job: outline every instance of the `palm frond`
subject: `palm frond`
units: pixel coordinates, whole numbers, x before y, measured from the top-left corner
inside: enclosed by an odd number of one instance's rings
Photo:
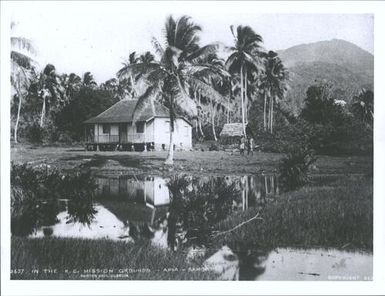
[[[221,103],[219,102],[223,101],[223,96],[218,92],[210,85],[206,83],[199,79],[192,77],[190,77],[189,82],[191,86],[195,89],[199,91],[205,96],[216,103]]]
[[[16,51],[11,51],[11,60],[18,65],[23,68],[28,69],[32,68],[33,60],[29,57],[26,55]]]
[[[254,68],[257,72],[261,72],[264,71],[264,66],[262,62],[258,59],[251,55],[245,52],[243,56],[244,56],[245,61],[254,67]]]
[[[197,115],[197,107],[195,101],[189,96],[185,94],[187,93],[182,92],[178,92],[175,97],[175,99],[174,103],[182,110],[190,116],[192,116],[192,117]]]
[[[167,76],[167,72],[161,67],[160,67],[157,69],[152,71],[145,76],[146,83],[150,85],[157,84],[160,82],[163,82],[164,80]]]
[[[161,57],[161,55],[162,57],[164,53],[164,49],[163,47],[158,40],[154,37],[153,37],[151,41],[156,53]]]
[[[172,70],[172,71],[177,68],[178,68],[180,55],[182,52],[181,50],[173,46],[168,46],[165,51],[163,57],[162,55],[161,63],[168,69]]]
[[[11,37],[11,45],[14,49],[15,48],[26,50],[31,53],[35,55],[36,51],[31,40],[23,37]]]
[[[135,123],[137,118],[140,116],[141,112],[150,104],[153,99],[155,94],[159,91],[159,87],[156,83],[155,85],[149,86],[144,93],[140,96],[138,98],[137,104],[136,104],[133,112],[132,119],[133,123]]]
[[[240,57],[238,52],[233,52],[228,58],[226,62],[225,63],[225,69],[231,73],[234,72],[231,70],[234,70],[234,68],[240,68]],[[234,71],[235,72],[240,72],[238,71]]]
[[[135,51],[129,54],[129,56],[128,63],[130,64],[134,64],[138,62],[139,60],[139,58],[137,56]]]
[[[219,45],[217,44],[210,44],[200,48],[191,54],[186,57],[186,60],[193,63],[195,62],[199,62],[200,59],[203,59],[209,56],[209,55],[217,52]]]
[[[150,62],[152,63],[145,63],[127,64],[117,72],[117,77],[120,79],[128,78],[132,75],[135,76],[141,74],[141,75],[145,75],[153,71],[158,69],[160,66],[159,64],[155,62]]]

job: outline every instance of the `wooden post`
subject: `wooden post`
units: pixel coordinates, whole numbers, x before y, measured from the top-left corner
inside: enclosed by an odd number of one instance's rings
[[[96,151],[99,151],[99,124],[96,124],[97,130],[97,138],[96,143],[97,143],[96,147]]]
[[[109,123],[109,134],[108,132],[109,138],[108,139],[110,140],[108,141],[110,145],[111,143],[111,126]]]
[[[146,137],[147,128],[146,127],[146,122],[144,122],[144,152],[147,152]]]

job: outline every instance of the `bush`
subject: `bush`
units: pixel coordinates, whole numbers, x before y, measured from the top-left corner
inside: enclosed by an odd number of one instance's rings
[[[40,127],[40,126],[38,123],[34,122],[31,126],[27,126],[25,130],[26,137],[28,141],[35,144],[39,144],[43,142],[44,136],[44,129]]]
[[[304,185],[308,182],[308,172],[310,165],[316,161],[316,157],[314,155],[314,151],[309,149],[296,146],[291,148],[291,152],[282,160],[279,166],[279,177],[281,181],[281,188],[285,191],[295,190]]]

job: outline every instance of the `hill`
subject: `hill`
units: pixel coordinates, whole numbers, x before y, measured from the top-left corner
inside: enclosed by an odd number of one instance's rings
[[[372,54],[349,42],[337,39],[328,41],[324,41],[308,44],[303,44],[292,47],[282,51],[277,52],[290,73],[290,87],[284,107],[297,114],[301,111],[305,97],[307,88],[312,84],[319,82],[329,82],[333,84],[336,89],[338,99],[343,99],[349,102],[356,93],[363,87],[373,90],[374,64],[374,58]]]

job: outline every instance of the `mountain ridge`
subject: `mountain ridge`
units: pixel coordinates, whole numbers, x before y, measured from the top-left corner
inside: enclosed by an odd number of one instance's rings
[[[327,82],[332,83],[335,88],[339,99],[343,99],[349,103],[354,95],[362,88],[373,89],[374,71],[374,56],[370,53],[356,45],[350,42],[340,39],[332,39],[318,42],[296,45],[285,50],[281,50],[277,51],[278,55],[289,72],[289,90],[285,102],[282,103],[284,107],[295,114],[299,114],[304,102],[306,95],[306,91],[309,86],[321,82]]]

